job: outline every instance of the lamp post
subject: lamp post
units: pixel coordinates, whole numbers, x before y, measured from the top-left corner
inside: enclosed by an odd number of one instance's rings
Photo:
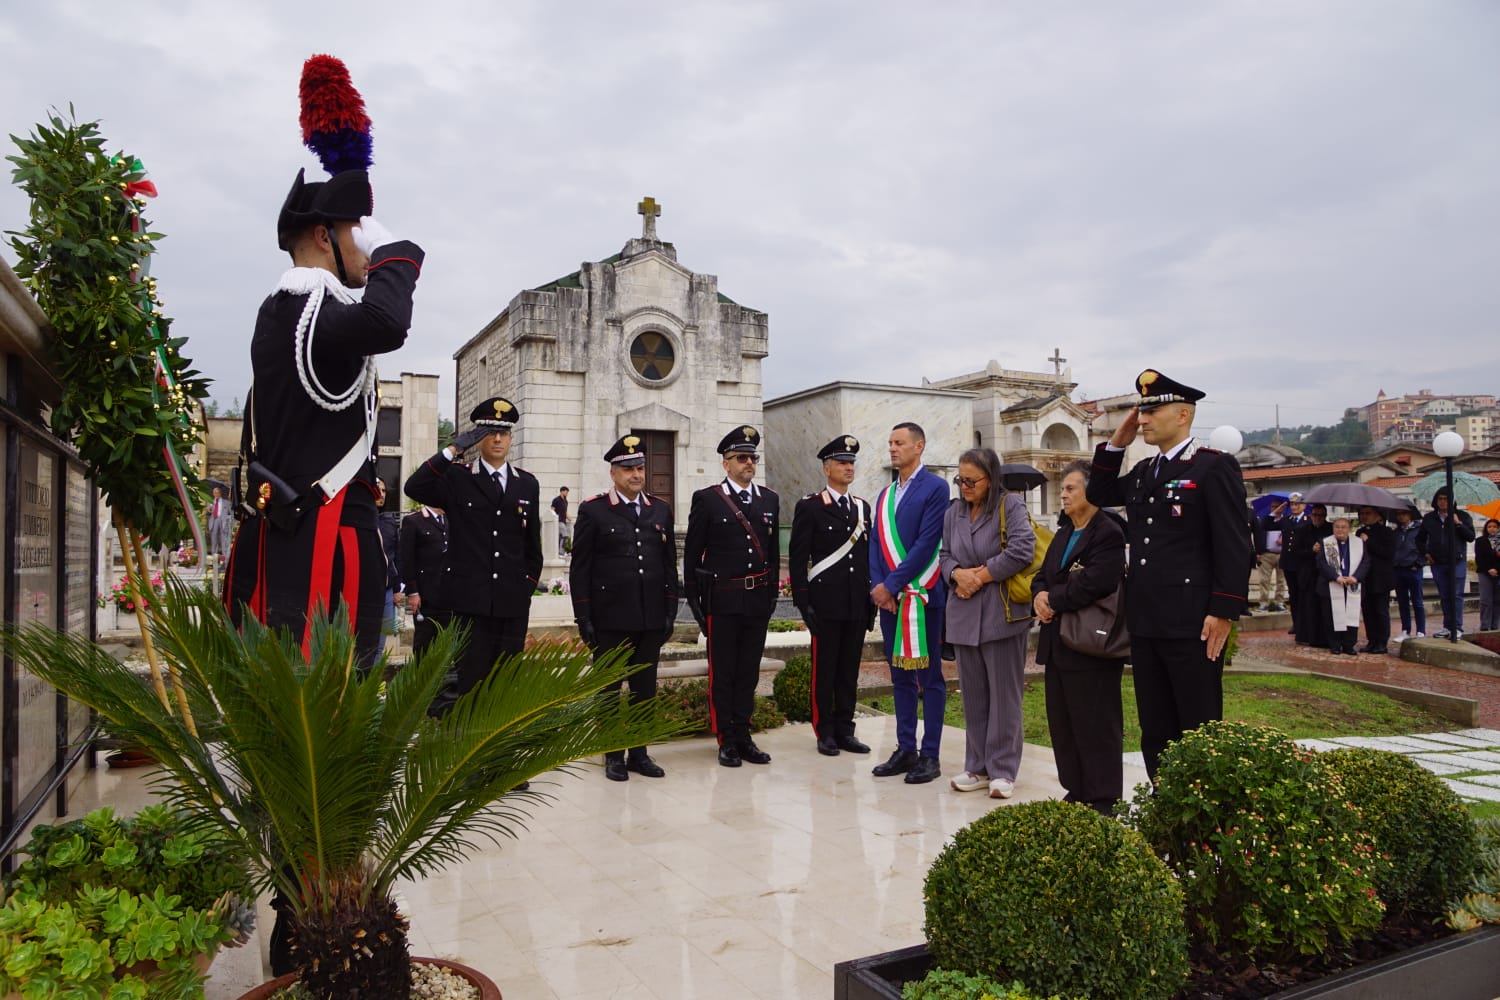
[[[1453,488],[1453,461],[1463,450],[1465,442],[1462,436],[1453,431],[1443,431],[1433,438],[1433,449],[1436,455],[1444,459],[1445,466],[1448,509],[1444,525],[1446,548],[1450,558],[1455,558],[1455,546],[1454,521],[1457,516],[1457,506]],[[1454,626],[1448,630],[1450,642],[1457,642],[1460,637],[1459,621],[1466,582],[1466,563],[1455,559],[1456,567],[1433,566],[1436,571],[1448,574],[1448,606],[1443,609],[1444,617]]]

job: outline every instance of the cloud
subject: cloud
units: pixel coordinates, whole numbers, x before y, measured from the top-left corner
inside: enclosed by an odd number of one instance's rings
[[[253,314],[285,263],[273,245],[274,214],[298,166],[313,166],[296,132],[296,75],[307,54],[330,50],[347,61],[375,119],[377,214],[399,235],[414,238],[428,251],[410,342],[382,368],[440,372],[445,408],[452,397],[452,354],[520,292],[616,252],[640,227],[634,204],[649,193],[665,205],[659,228],[689,268],[718,275],[722,292],[770,315],[769,397],[837,378],[905,383],[975,370],[994,357],[1007,367],[1043,371],[1059,346],[1086,394],[1124,392],[1138,368],[1153,364],[1210,391],[1203,418],[1257,428],[1273,421],[1328,423],[1381,388],[1492,391],[1500,217],[1500,86],[1492,71],[1500,8],[1470,3],[1137,3],[1078,5],[843,3],[402,5],[376,0],[361,5],[243,4],[226,9],[143,2],[126,19],[102,17],[96,5],[70,1],[29,9],[24,29],[0,24],[8,131],[24,132],[53,105],[103,120],[107,137],[145,159],[163,193],[147,212],[167,237],[155,266],[169,310],[221,399],[243,396]],[[0,226],[17,228],[25,199],[0,189]]]

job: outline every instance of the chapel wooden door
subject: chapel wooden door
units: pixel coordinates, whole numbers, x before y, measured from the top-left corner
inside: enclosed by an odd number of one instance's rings
[[[670,431],[637,430],[631,432],[641,438],[646,459],[646,491],[671,503],[675,502],[675,471],[674,467],[675,445],[675,435]]]

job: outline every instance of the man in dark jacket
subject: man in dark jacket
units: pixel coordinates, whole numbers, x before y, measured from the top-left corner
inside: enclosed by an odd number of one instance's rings
[[[1287,607],[1290,613],[1292,624],[1289,633],[1301,637],[1301,603],[1300,576],[1306,555],[1298,551],[1294,543],[1297,531],[1306,520],[1306,507],[1301,492],[1293,492],[1276,517],[1275,529],[1280,531],[1282,551],[1279,562],[1279,567],[1284,577],[1288,596]]]
[[[780,565],[778,494],[753,482],[758,461],[759,431],[743,424],[727,434],[718,444],[726,476],[719,482],[693,493],[684,547],[684,588],[690,609],[705,635],[708,647],[710,694],[710,721],[719,743],[718,762],[723,767],[770,763],[771,755],[760,749],[751,738],[750,721],[769,621],[774,610]]]
[[[1296,644],[1327,648],[1331,640],[1329,632],[1330,625],[1324,620],[1324,594],[1328,593],[1319,569],[1322,540],[1332,535],[1332,527],[1328,521],[1326,507],[1322,504],[1312,504],[1308,509],[1308,517],[1298,527],[1293,537],[1293,546],[1297,553],[1299,609]]]
[[[1127,608],[1132,663],[1146,768],[1154,779],[1159,756],[1170,742],[1204,723],[1222,718],[1222,658],[1232,624],[1245,610],[1252,548],[1245,515],[1246,497],[1240,468],[1234,456],[1200,445],[1191,432],[1197,403],[1206,394],[1149,368],[1137,377],[1140,400],[1108,441],[1096,449],[1086,495],[1095,506],[1125,506],[1128,518],[1129,566]],[[1159,451],[1127,472],[1122,469],[1125,448],[1134,441],[1138,430]]]
[[[579,504],[569,574],[571,599],[580,636],[596,655],[624,646],[637,669],[627,679],[632,705],[655,697],[660,649],[673,632],[678,606],[677,557],[673,516],[669,504],[644,492],[646,459],[639,436],[627,433],[604,454],[614,487]],[[605,777],[613,781],[627,781],[631,771],[652,778],[664,777],[664,769],[650,757],[644,745],[605,755]]]
[[[868,502],[851,494],[859,443],[853,436],[840,435],[817,452],[828,486],[799,500],[795,507],[789,544],[789,572],[793,598],[812,636],[812,718],[819,753],[833,757],[841,752],[868,753],[871,749],[855,737],[854,713],[861,651],[877,610],[869,598],[869,546],[873,512]]]
[[[408,515],[402,520],[399,542],[399,563],[401,567],[407,606],[414,618],[413,656],[420,657],[436,635],[437,628],[448,625],[448,615],[442,599],[443,580],[446,572],[447,530],[446,517],[441,509],[425,506],[417,512]]]
[[[1432,510],[1423,517],[1419,545],[1429,566],[1441,601],[1443,613],[1443,628],[1433,634],[1434,638],[1462,637],[1463,605],[1467,582],[1467,544],[1476,538],[1471,516],[1463,510],[1453,510],[1451,494],[1445,485],[1438,489],[1432,498]]]
[[[1390,602],[1395,583],[1394,568],[1395,536],[1379,511],[1371,506],[1359,508],[1358,515],[1361,525],[1357,534],[1363,541],[1368,570],[1361,587],[1361,611],[1366,631],[1366,644],[1360,652],[1376,654],[1386,654],[1390,635]]]
[[[498,396],[481,403],[470,415],[474,425],[446,449],[422,463],[404,484],[407,496],[447,513],[449,538],[444,597],[453,624],[467,629],[468,640],[455,665],[455,675],[433,703],[432,714],[443,715],[459,697],[489,676],[500,656],[524,650],[530,605],[543,565],[538,481],[533,475],[506,461],[519,411],[512,402]],[[472,467],[455,461],[458,454],[477,445],[479,457]]]

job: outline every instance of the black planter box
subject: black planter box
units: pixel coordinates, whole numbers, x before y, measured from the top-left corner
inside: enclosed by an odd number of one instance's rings
[[[1435,1000],[1490,1000],[1500,995],[1500,927],[1487,927],[1443,939],[1275,994],[1270,1000],[1402,1000],[1425,997]],[[903,984],[923,978],[934,965],[925,944],[837,964],[834,973],[834,1000],[900,1000]]]

